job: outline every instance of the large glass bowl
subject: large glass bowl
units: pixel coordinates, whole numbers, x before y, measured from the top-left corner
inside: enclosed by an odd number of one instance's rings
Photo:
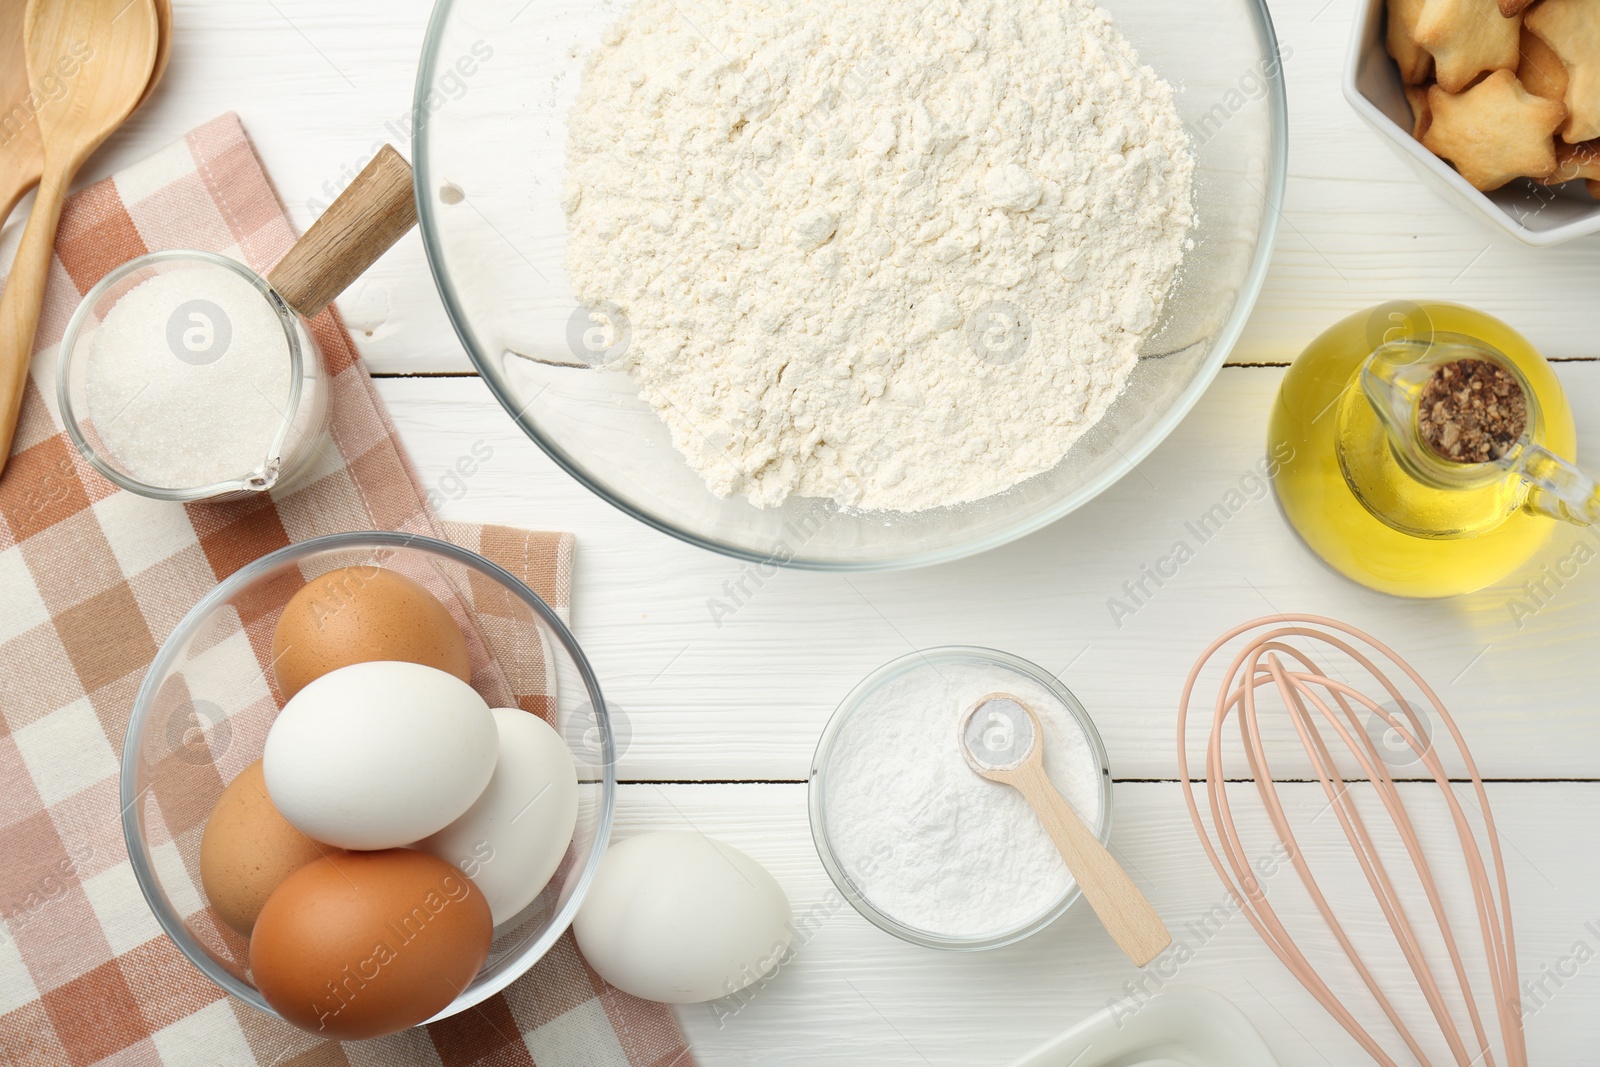
[[[473,684],[492,706],[519,706],[543,714],[572,750],[579,781],[579,805],[575,837],[548,888],[521,913],[497,927],[488,959],[474,980],[435,1020],[462,1012],[504,988],[534,965],[569,927],[592,879],[609,836],[615,800],[615,745],[599,685],[574,637],[548,604],[514,576],[479,555],[444,542],[414,535],[364,532],[331,535],[288,546],[247,565],[223,581],[185,616],[158,653],[137,695],[123,750],[121,792],[123,830],[135,878],[162,928],[189,961],[221,988],[266,1013],[275,1014],[249,979],[248,942],[221,922],[206,903],[198,870],[203,827],[222,790],[243,768],[258,759],[280,703],[262,667],[279,614],[290,597],[309,579],[337,568],[381,566],[415,579],[439,597],[466,633],[473,656]]]
[[[1267,267],[1284,187],[1287,137],[1286,106],[1276,38],[1263,0],[1101,0],[1143,61],[1172,83],[1198,159],[1194,238],[1159,324],[1119,400],[1057,467],[998,495],[965,505],[910,514],[853,511],[810,498],[767,509],[713,495],[673,447],[667,430],[621,370],[598,367],[583,339],[589,320],[572,295],[565,268],[566,226],[561,204],[566,124],[586,57],[624,6],[610,0],[438,0],[416,82],[414,159],[424,243],[441,296],[470,357],[502,404],[531,438],[580,482],[637,519],[689,542],[744,559],[831,570],[861,570],[935,563],[982,551],[1041,528],[1079,507],[1124,475],[1174,428],[1206,388],[1243,328]]]

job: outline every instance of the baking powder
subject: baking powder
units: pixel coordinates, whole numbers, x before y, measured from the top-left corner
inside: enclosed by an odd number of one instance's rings
[[[964,710],[994,691],[1014,694],[1035,711],[1044,729],[1044,759],[1047,775],[1092,829],[1100,822],[1100,767],[1095,750],[1069,710],[1039,681],[1004,665],[971,660],[954,662],[933,656],[870,692],[834,737],[824,774],[822,802],[828,843],[852,883],[875,908],[913,928],[947,937],[980,938],[1017,928],[1051,909],[1074,884],[1063,860],[1026,800],[1012,788],[981,777],[966,764],[957,734]]]

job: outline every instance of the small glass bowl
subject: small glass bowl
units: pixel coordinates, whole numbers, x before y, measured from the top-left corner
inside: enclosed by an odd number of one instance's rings
[[[907,654],[873,671],[847,695],[824,728],[813,759],[808,788],[808,806],[813,839],[820,859],[838,891],[864,917],[878,927],[910,943],[933,948],[961,951],[993,949],[1019,942],[1050,925],[1079,899],[1081,892],[1075,881],[1055,903],[1033,918],[1013,928],[978,937],[957,937],[923,930],[907,924],[878,908],[848,875],[830,843],[825,795],[835,741],[851,718],[878,690],[911,670],[945,664],[973,664],[998,667],[1021,674],[1048,690],[1068,711],[1081,728],[1098,767],[1100,815],[1094,831],[1102,843],[1109,843],[1112,814],[1112,783],[1106,750],[1094,722],[1076,697],[1052,675],[1030,662],[1000,651],[974,646],[944,646]]]
[[[218,585],[185,616],[159,651],[136,697],[121,757],[122,828],[135,877],[159,924],[187,959],[218,986],[264,1013],[276,1015],[252,983],[248,971],[248,942],[213,915],[202,891],[198,856],[205,823],[226,783],[259,757],[280,704],[262,667],[281,608],[307,580],[338,567],[381,566],[415,579],[441,599],[466,634],[473,654],[473,684],[492,706],[505,706],[514,698],[505,680],[521,693],[537,688],[530,680],[543,679],[554,695],[539,708],[571,748],[579,779],[579,806],[575,836],[548,888],[519,915],[497,926],[487,961],[465,991],[430,1022],[460,1013],[494,994],[528,971],[569,927],[595,873],[610,834],[614,808],[616,744],[600,688],[588,662],[568,628],[541,598],[511,574],[475,553],[431,538],[396,533],[364,532],[331,535],[288,546],[241,568]]]
[[[62,420],[76,447],[99,472],[121,488],[149,498],[175,502],[230,499],[272,489],[287,489],[316,467],[317,458],[326,442],[329,419],[329,382],[322,353],[300,318],[262,276],[228,257],[200,251],[163,251],[140,256],[111,271],[84,296],[64,331],[57,370],[57,391]],[[272,439],[234,473],[204,485],[176,486],[154,484],[120,457],[96,422],[91,402],[90,367],[95,338],[114,306],[134,289],[157,278],[189,271],[214,273],[219,284],[237,286],[241,281],[259,294],[264,305],[263,321],[275,322],[282,335],[281,356],[289,368],[284,395],[261,398],[278,412],[279,422]],[[208,374],[208,366],[225,358],[234,339],[231,318],[215,303],[200,298],[179,302],[173,307],[164,332],[175,365],[191,366],[195,375]],[[139,425],[139,433],[160,432],[159,426]]]

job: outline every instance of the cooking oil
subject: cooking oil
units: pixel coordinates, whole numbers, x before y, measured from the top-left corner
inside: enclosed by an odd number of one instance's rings
[[[1510,471],[1477,464],[1480,476],[1466,480],[1433,477],[1407,458],[1409,443],[1384,421],[1369,392],[1374,352],[1386,346],[1424,350],[1440,344],[1477,352],[1519,373],[1529,394],[1528,443],[1569,461],[1576,453],[1575,431],[1570,406],[1549,364],[1522,336],[1496,318],[1462,305],[1397,301],[1351,315],[1317,337],[1286,372],[1269,423],[1269,454],[1287,456],[1272,481],[1284,514],[1304,542],[1338,572],[1375,590],[1406,597],[1444,597],[1470,592],[1495,583],[1531,558],[1554,532],[1556,523],[1531,505],[1529,483]],[[1363,387],[1363,370],[1369,371],[1368,389]]]

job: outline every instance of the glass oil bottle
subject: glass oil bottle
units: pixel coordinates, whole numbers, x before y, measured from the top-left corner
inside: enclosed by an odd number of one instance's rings
[[[1549,364],[1522,336],[1494,317],[1457,304],[1394,302],[1351,315],[1317,337],[1286,372],[1269,423],[1269,455],[1286,456],[1273,480],[1284,516],[1308,546],[1337,571],[1370,588],[1405,597],[1444,597],[1475,591],[1506,577],[1539,551],[1556,527],[1553,518],[1583,524],[1600,520],[1600,496],[1594,483],[1570,464],[1577,448],[1572,414],[1564,393]],[[1527,424],[1519,439],[1491,462],[1449,462],[1422,441],[1417,416],[1422,389],[1440,364],[1463,359],[1485,361],[1508,372],[1521,387],[1527,404]]]

